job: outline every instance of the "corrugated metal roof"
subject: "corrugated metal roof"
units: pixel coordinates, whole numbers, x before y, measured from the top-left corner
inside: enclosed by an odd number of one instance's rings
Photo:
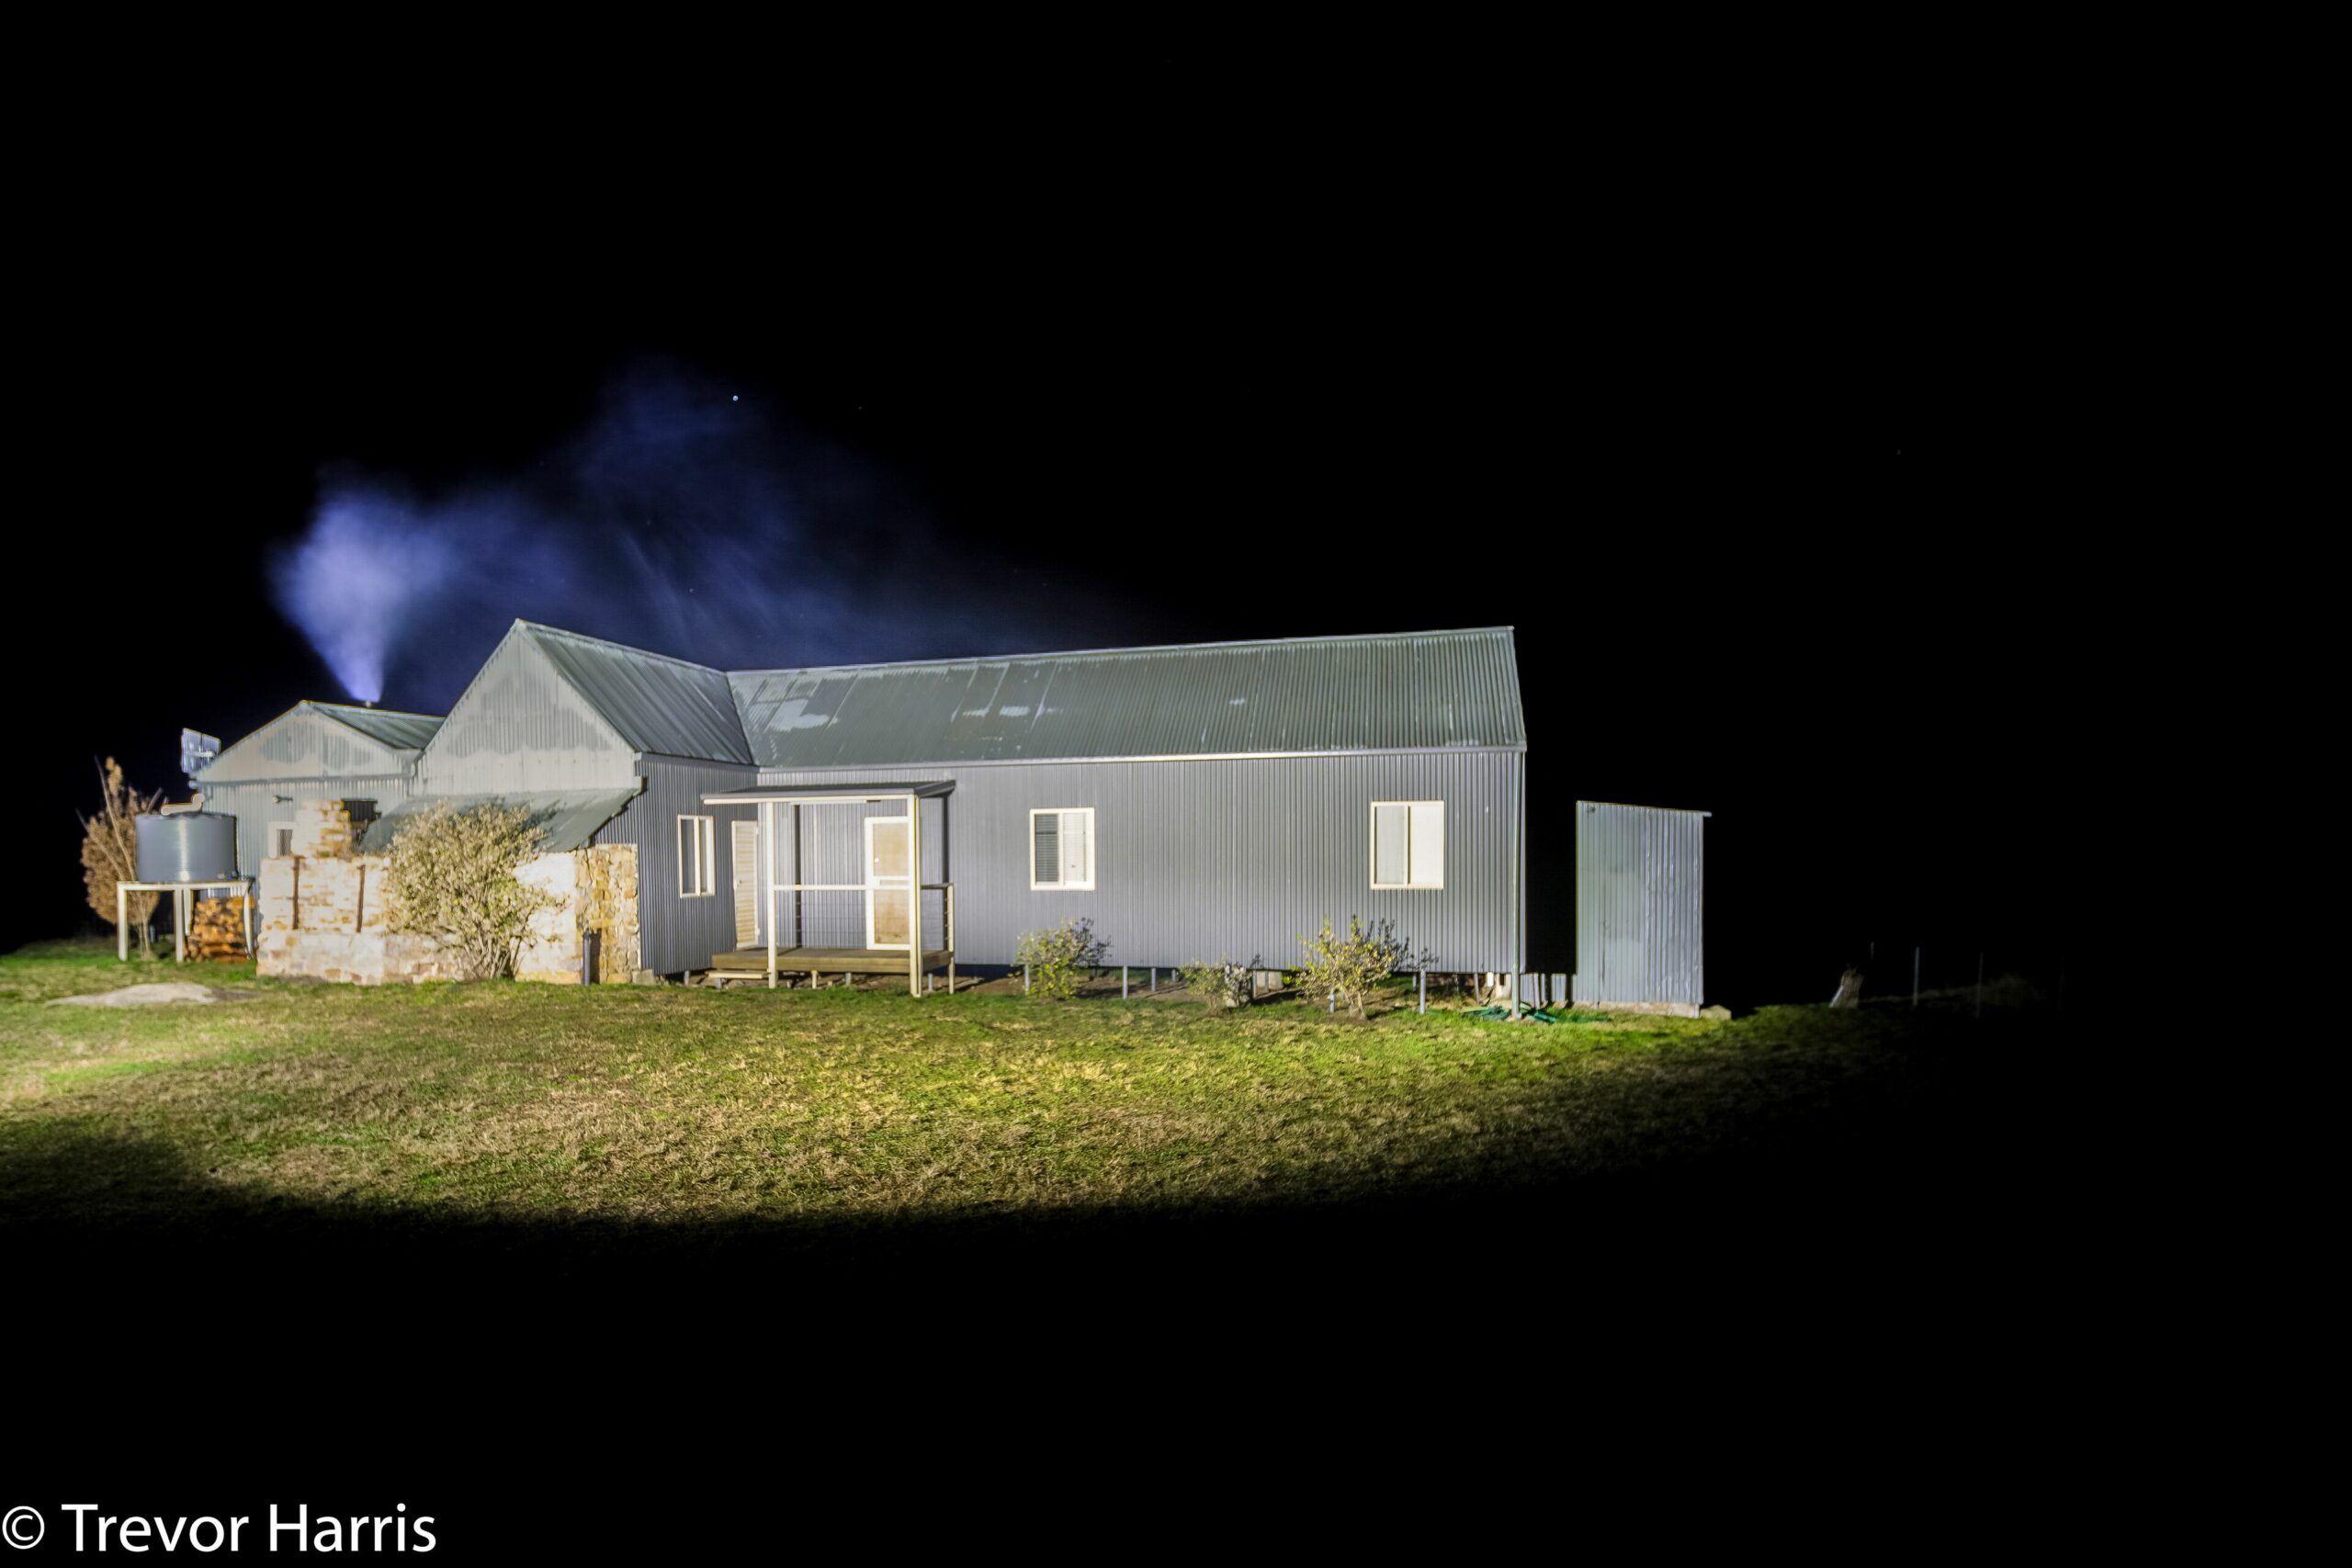
[[[397,750],[420,750],[438,729],[442,722],[440,716],[313,701],[300,705],[332,718],[388,747]]]
[[[746,763],[752,761],[725,673],[709,668],[559,629],[518,620],[515,627],[529,637],[561,674],[634,750],[675,757]]]
[[[735,673],[727,676],[754,761],[765,768],[815,768],[986,761],[1523,747],[1526,737],[1510,628],[1195,645]]]
[[[767,801],[790,802],[814,797],[839,800],[860,798],[879,799],[910,794],[921,799],[943,798],[956,791],[956,781],[945,780],[873,784],[814,784],[772,786],[736,791],[723,790],[705,794],[702,797],[704,804],[743,804]]]
[[[515,792],[504,795],[447,795],[414,796],[404,801],[373,821],[363,835],[360,849],[368,853],[383,852],[401,828],[421,812],[445,801],[461,810],[490,802],[529,809],[543,835],[541,849],[551,853],[585,848],[598,829],[616,817],[639,792],[636,787],[619,791],[571,791]]]

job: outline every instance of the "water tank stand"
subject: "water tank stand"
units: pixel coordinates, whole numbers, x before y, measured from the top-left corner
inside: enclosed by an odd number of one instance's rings
[[[122,881],[117,883],[119,961],[128,962],[128,894],[134,891],[170,892],[174,897],[175,962],[187,962],[187,936],[196,891],[220,888],[243,889],[245,944],[248,957],[254,957],[254,878],[242,877],[228,879],[169,883]]]

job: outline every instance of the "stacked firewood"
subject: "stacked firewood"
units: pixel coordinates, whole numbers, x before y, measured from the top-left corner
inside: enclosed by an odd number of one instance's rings
[[[239,960],[248,957],[245,938],[245,898],[243,895],[226,898],[195,900],[189,940],[189,954],[193,958]]]

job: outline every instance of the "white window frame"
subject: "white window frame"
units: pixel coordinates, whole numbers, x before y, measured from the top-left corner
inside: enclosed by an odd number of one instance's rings
[[[1094,891],[1098,881],[1099,842],[1096,833],[1095,808],[1091,807],[1034,807],[1029,811],[1029,831],[1027,848],[1031,891]],[[1087,878],[1084,882],[1069,881],[1041,882],[1037,879],[1035,849],[1036,818],[1048,814],[1060,817],[1083,816],[1087,821],[1086,835],[1087,850],[1086,865]]]
[[[1445,886],[1443,852],[1440,854],[1437,881],[1431,882],[1383,883],[1377,878],[1378,860],[1377,835],[1378,812],[1384,807],[1406,807],[1407,836],[1405,862],[1409,879],[1412,866],[1411,840],[1412,807],[1433,807],[1438,809],[1441,836],[1445,834],[1445,802],[1442,800],[1375,800],[1371,802],[1368,816],[1368,873],[1371,887],[1375,890],[1416,891],[1442,890]]]
[[[681,898],[710,897],[716,896],[716,855],[715,818],[707,815],[680,815],[677,818],[678,843],[680,851],[678,872],[678,892]],[[693,850],[689,852],[687,839],[688,823],[696,825],[693,836]],[[690,867],[697,873],[697,886],[690,886],[688,874]]]
[[[267,858],[280,858],[291,855],[293,836],[296,824],[290,821],[273,821],[267,825]],[[285,849],[279,850],[279,836],[282,832],[285,836]]]

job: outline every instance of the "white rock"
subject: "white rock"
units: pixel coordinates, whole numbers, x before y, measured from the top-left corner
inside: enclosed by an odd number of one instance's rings
[[[107,1007],[126,1007],[184,1002],[208,1004],[221,999],[222,994],[205,985],[188,982],[139,984],[107,992],[52,999],[49,1005],[76,1005]]]

